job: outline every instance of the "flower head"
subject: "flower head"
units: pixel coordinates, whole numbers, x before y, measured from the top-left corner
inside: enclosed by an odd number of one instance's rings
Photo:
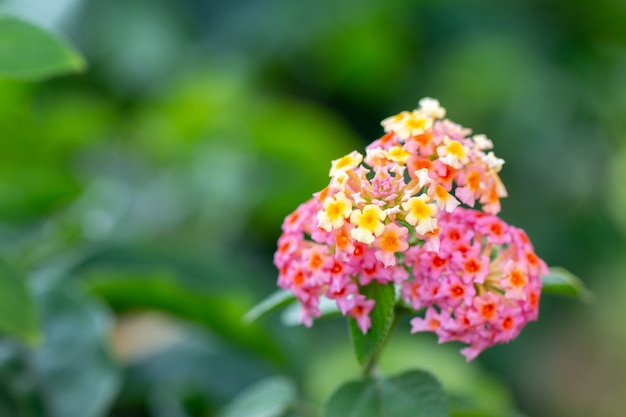
[[[371,325],[370,313],[376,304],[361,292],[366,285],[397,285],[403,301],[415,309],[426,308],[426,316],[413,318],[412,331],[434,331],[441,342],[455,340],[470,345],[461,351],[470,361],[488,346],[513,339],[528,321],[536,319],[541,286],[539,278],[546,270],[545,264],[536,256],[526,234],[494,216],[500,209],[500,199],[507,194],[498,174],[504,162],[489,151],[494,145],[483,135],[471,135],[471,130],[445,119],[445,111],[436,99],[424,98],[415,110],[401,112],[382,121],[385,134],[367,146],[365,154],[354,151],[332,162],[327,186],[285,218],[274,261],[279,271],[278,285],[294,294],[301,304],[301,322],[308,326],[320,315],[320,298],[333,300],[341,313],[354,318],[362,332],[367,332]],[[478,208],[474,210],[462,208],[461,204]]]

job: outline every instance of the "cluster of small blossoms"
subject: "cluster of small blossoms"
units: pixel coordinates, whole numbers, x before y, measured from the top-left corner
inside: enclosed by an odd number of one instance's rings
[[[321,205],[316,197],[302,204],[286,218],[283,224],[283,232],[278,241],[278,249],[275,254],[274,261],[279,270],[278,286],[294,293],[301,305],[301,322],[308,326],[312,325],[312,319],[320,316],[319,304],[321,295],[334,300],[342,314],[354,317],[362,331],[366,333],[370,326],[369,314],[375,303],[359,293],[359,285],[368,285],[373,279],[384,285],[395,280],[400,284],[408,278],[408,272],[403,268],[396,266],[383,267],[377,259],[375,253],[368,245],[361,243],[350,244],[350,256],[337,256],[342,247],[348,253],[346,244],[341,241],[343,237],[337,237],[340,243],[334,243],[334,235],[318,226],[317,213]],[[350,241],[347,234],[344,241]]]
[[[446,113],[437,100],[427,98],[420,100],[420,107],[412,112],[405,111],[381,121],[386,134],[369,145],[368,149],[381,148],[397,154],[405,155],[408,174],[412,176],[426,168],[429,176],[444,190],[450,192],[455,184],[454,195],[464,204],[473,208],[477,200],[482,206],[482,210],[491,214],[497,214],[500,210],[500,198],[507,195],[506,190],[501,181],[498,174],[504,162],[491,151],[493,143],[483,134],[471,135],[471,130],[454,123],[447,119],[442,119]],[[436,191],[444,192],[437,187]]]
[[[320,298],[325,297],[335,301],[342,314],[354,317],[365,334],[371,325],[369,314],[376,302],[362,295],[359,289],[371,282],[396,285],[415,309],[428,307],[425,320],[457,319],[449,304],[439,304],[442,295],[434,290],[458,281],[466,284],[464,299],[455,306],[465,306],[487,293],[489,300],[502,292],[507,300],[521,294],[519,289],[510,294],[505,283],[493,293],[492,277],[510,271],[492,263],[490,256],[498,251],[493,247],[517,247],[512,242],[488,233],[473,234],[464,229],[462,237],[470,236],[471,245],[454,247],[446,236],[442,244],[440,223],[453,221],[455,212],[470,213],[458,207],[461,203],[473,207],[477,201],[485,213],[496,214],[500,211],[499,198],[507,195],[498,175],[504,161],[488,151],[493,145],[484,135],[470,136],[471,131],[444,118],[445,111],[435,99],[422,99],[418,109],[387,118],[382,123],[386,134],[368,146],[365,156],[355,151],[332,162],[329,185],[285,219],[274,260],[279,270],[278,286],[294,293],[302,307],[301,321],[309,327],[320,314]],[[466,356],[470,358],[491,344],[507,340],[501,336],[489,336],[489,326],[473,321],[465,336],[448,330],[442,325],[437,329],[441,340],[460,340],[472,345]],[[450,270],[423,266],[429,258],[449,261],[450,265],[463,265],[464,271],[475,270],[463,276],[462,270]],[[495,239],[482,249],[478,247],[481,239]],[[515,327],[518,331],[524,321],[516,317]],[[464,227],[471,228],[481,222],[465,222]],[[414,331],[420,330],[420,319],[415,319]],[[469,333],[479,331],[480,335],[470,340]],[[512,230],[500,222],[501,231]]]
[[[442,213],[439,218],[440,234],[440,249],[438,254],[417,249],[404,255],[411,258],[413,279],[404,283],[402,287],[402,298],[416,310],[426,308],[425,318],[417,317],[412,320],[412,332],[429,331],[436,333],[440,342],[457,341],[469,344],[460,351],[470,361],[486,348],[494,344],[507,342],[516,337],[528,322],[537,319],[542,276],[548,272],[546,265],[534,252],[533,247],[524,231],[507,224],[497,217],[474,210],[459,208],[452,213]]]

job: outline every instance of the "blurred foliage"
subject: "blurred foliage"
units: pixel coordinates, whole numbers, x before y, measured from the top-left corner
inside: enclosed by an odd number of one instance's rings
[[[0,42],[3,46],[0,50],[0,76],[9,78],[34,80],[41,79],[56,75],[84,70],[85,64],[84,59],[65,42],[51,33],[35,25],[9,15],[0,16]]]
[[[516,342],[488,350],[473,364],[465,364],[456,347],[438,346],[427,336],[407,336],[408,324],[401,321],[380,361],[385,376],[422,366],[442,380],[454,416],[515,416],[519,408],[530,416],[622,416],[624,410],[626,329],[620,322],[625,303],[626,191],[624,187],[626,86],[626,6],[618,1],[442,1],[438,2],[329,0],[306,3],[284,0],[184,1],[0,0],[0,13],[15,15],[61,34],[85,55],[90,71],[37,83],[0,79],[0,253],[25,297],[1,302],[0,330],[31,340],[37,316],[43,331],[38,345],[30,346],[4,336],[0,343],[0,416],[131,416],[180,417],[229,415],[237,404],[224,408],[239,392],[269,389],[258,382],[295,381],[297,398],[311,401],[298,411],[275,403],[283,415],[315,415],[324,399],[348,379],[359,375],[344,320],[330,318],[307,330],[284,327],[274,312],[247,326],[241,320],[246,311],[274,290],[276,273],[271,261],[282,218],[326,183],[330,161],[379,137],[381,118],[415,106],[421,96],[437,97],[448,110],[450,118],[494,139],[496,153],[507,161],[501,174],[511,196],[503,202],[503,219],[527,230],[539,254],[551,265],[563,265],[581,277],[597,298],[588,306],[566,299],[543,297],[540,321],[528,327]],[[17,303],[33,313],[16,319],[10,303]]]

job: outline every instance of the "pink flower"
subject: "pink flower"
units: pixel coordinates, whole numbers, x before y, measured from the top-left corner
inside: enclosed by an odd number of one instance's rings
[[[359,327],[364,334],[368,331],[371,325],[371,320],[369,316],[370,311],[372,310],[375,304],[375,301],[366,299],[364,296],[357,296],[354,300],[354,307],[351,308],[348,314],[355,319]]]
[[[441,251],[437,254],[422,252],[418,266],[413,268],[414,280],[404,284],[402,294],[404,299],[415,307],[427,307],[425,319],[416,318],[412,323],[414,331],[434,331],[438,336],[440,342],[458,341],[471,345],[461,350],[468,360],[475,358],[480,352],[496,343],[503,343],[512,340],[528,322],[537,319],[541,286],[541,276],[547,273],[547,268],[534,252],[527,236],[523,231],[507,224],[496,217],[472,210],[458,208],[452,213],[439,212]],[[432,329],[435,318],[442,323],[436,330]],[[438,311],[446,313],[446,321]]]
[[[457,341],[470,345],[461,351],[469,361],[492,344],[507,342],[516,336],[526,323],[537,318],[541,286],[540,276],[548,271],[545,264],[536,254],[526,234],[494,216],[500,209],[500,198],[507,196],[498,174],[504,162],[491,152],[492,142],[483,135],[471,135],[471,130],[445,119],[445,111],[435,99],[422,99],[417,109],[386,118],[382,123],[385,134],[366,147],[365,156],[355,151],[332,161],[327,186],[285,218],[274,258],[280,287],[293,293],[301,305],[301,322],[309,327],[320,314],[319,304],[322,297],[333,300],[341,312],[354,318],[362,332],[366,333],[371,325],[370,313],[376,303],[361,294],[361,287],[369,285],[394,285],[399,287],[401,298],[415,310],[426,308],[425,316],[412,319],[412,332],[431,331],[437,334],[440,342]],[[460,207],[461,203],[478,209],[471,210]]]
[[[375,253],[376,258],[383,263],[385,267],[396,265],[396,259],[395,254],[399,252],[403,252],[407,250],[409,245],[406,240],[407,239],[408,231],[405,227],[401,227],[394,223],[389,223],[385,228],[382,234],[377,238],[376,245],[379,249]]]
[[[411,333],[421,332],[424,331],[437,332],[441,326],[442,322],[442,317],[440,313],[434,308],[431,307],[426,310],[425,318],[416,317],[411,320]]]

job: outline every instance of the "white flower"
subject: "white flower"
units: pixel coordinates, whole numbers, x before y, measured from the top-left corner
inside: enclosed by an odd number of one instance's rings
[[[498,172],[501,170],[502,166],[505,162],[504,160],[495,156],[493,152],[489,152],[488,154],[483,157],[483,161],[491,168]]]
[[[432,98],[426,97],[419,100],[419,106],[421,110],[429,116],[433,118],[438,119],[445,117],[446,110],[442,107],[440,105],[439,101]]]
[[[491,149],[493,148],[493,144],[491,140],[486,137],[486,135],[482,134],[477,134],[472,137],[477,149],[482,150],[486,150]]]

